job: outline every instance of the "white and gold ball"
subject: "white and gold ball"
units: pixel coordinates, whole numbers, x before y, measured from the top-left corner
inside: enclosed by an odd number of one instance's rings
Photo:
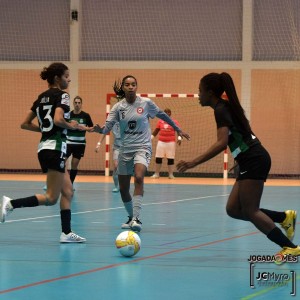
[[[117,237],[115,241],[115,244],[120,253],[124,256],[129,257],[133,256],[139,252],[141,245],[141,240],[139,236],[135,232],[131,231],[122,231]]]

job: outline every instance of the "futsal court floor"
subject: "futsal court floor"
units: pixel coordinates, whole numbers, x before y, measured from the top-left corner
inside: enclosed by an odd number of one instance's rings
[[[59,244],[60,228],[59,206],[17,209],[7,218],[7,222],[0,225],[0,299],[45,300],[109,299],[123,300],[182,299],[186,300],[281,299],[300,299],[300,268],[297,262],[277,264],[273,262],[256,262],[252,264],[247,260],[251,257],[273,255],[280,249],[271,242],[250,223],[232,219],[226,215],[225,205],[233,180],[211,179],[146,179],[142,213],[143,230],[140,234],[142,245],[140,252],[132,258],[121,257],[114,244],[115,238],[121,231],[120,224],[128,219],[119,195],[111,192],[113,187],[111,178],[96,176],[77,176],[72,211],[72,227],[75,232],[87,238],[86,244]],[[265,187],[261,207],[282,211],[288,209],[300,210],[299,198],[300,192],[300,182],[291,180],[269,180]],[[17,198],[43,192],[44,176],[10,175],[0,174],[1,195]],[[295,243],[300,243],[300,229],[295,234]]]

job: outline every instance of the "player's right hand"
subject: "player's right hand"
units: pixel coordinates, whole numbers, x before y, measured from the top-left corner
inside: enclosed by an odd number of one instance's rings
[[[103,130],[105,126],[100,127],[99,123],[98,125],[97,123],[95,126],[94,124],[93,131],[94,132],[96,132],[102,134]]]

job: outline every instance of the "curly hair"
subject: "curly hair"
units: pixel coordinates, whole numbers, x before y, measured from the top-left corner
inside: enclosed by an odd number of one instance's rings
[[[56,76],[61,77],[68,68],[65,64],[58,62],[56,62],[51,64],[47,67],[44,67],[42,72],[40,74],[41,79],[43,80],[47,80],[48,83],[52,85],[53,83],[54,85],[55,77]]]

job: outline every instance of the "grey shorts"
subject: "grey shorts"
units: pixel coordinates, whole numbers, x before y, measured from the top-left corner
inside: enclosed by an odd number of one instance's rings
[[[139,163],[145,165],[147,169],[148,167],[151,159],[151,155],[148,151],[140,151],[128,153],[124,153],[120,152],[119,154],[118,173],[120,175],[133,175],[134,173],[134,165]]]

